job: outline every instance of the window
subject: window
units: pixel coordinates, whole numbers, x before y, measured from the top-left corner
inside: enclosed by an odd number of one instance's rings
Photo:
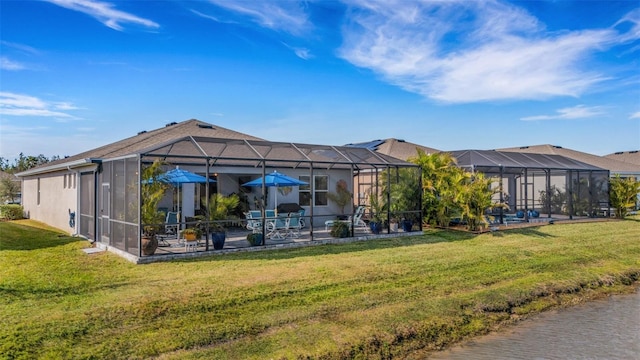
[[[37,178],[37,205],[40,205],[41,196],[40,192],[41,186],[40,182],[40,178]]]
[[[300,176],[299,180],[309,183],[311,185],[303,185],[299,187],[299,204],[302,206],[310,206],[311,204],[312,195],[311,193],[312,189],[311,184],[313,184],[313,198],[315,199],[314,206],[324,206],[328,205],[328,175],[315,175],[312,183],[309,176]]]
[[[63,175],[64,179],[63,188],[66,189],[67,187],[67,176],[69,175],[65,174],[64,173],[64,177]]]

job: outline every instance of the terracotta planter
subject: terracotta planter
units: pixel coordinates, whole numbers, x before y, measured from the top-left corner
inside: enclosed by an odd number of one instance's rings
[[[145,255],[153,255],[155,252],[158,246],[158,242],[155,236],[151,236],[143,235],[141,241],[141,246],[142,254]]]
[[[182,235],[184,235],[184,239],[187,241],[195,241],[196,239],[196,234],[190,233],[186,233]]]

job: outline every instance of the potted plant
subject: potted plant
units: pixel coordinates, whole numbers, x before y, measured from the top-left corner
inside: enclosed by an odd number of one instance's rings
[[[334,237],[341,238],[345,238],[349,236],[350,231],[350,227],[348,222],[338,221],[334,221],[334,222],[330,231],[330,235]]]
[[[263,234],[259,233],[248,233],[246,239],[247,237],[247,240],[251,246],[257,246],[262,245],[263,238]]]
[[[199,228],[195,227],[197,228],[188,228],[181,231],[181,234],[183,238],[187,241],[196,241],[201,238],[202,233]]]
[[[328,192],[327,197],[337,205],[340,209],[341,215],[344,215],[344,210],[345,206],[346,206],[352,202],[352,193],[348,190],[348,186],[346,180],[340,179],[336,184],[336,192]]]
[[[226,238],[226,231],[222,223],[223,220],[229,220],[235,218],[233,214],[234,210],[238,207],[240,201],[237,194],[233,194],[226,196],[215,192],[209,199],[210,200],[203,199],[203,203],[207,203],[208,207],[207,208],[208,212],[207,217],[210,222],[211,237],[214,249],[219,250],[223,248]]]
[[[141,201],[140,210],[142,231],[141,244],[141,250],[144,255],[153,255],[158,246],[156,235],[164,221],[164,213],[158,209],[158,204],[163,198],[168,185],[160,181],[159,178],[163,171],[161,162],[157,160],[150,165],[142,170],[141,183]]]
[[[385,204],[379,199],[377,195],[371,193],[369,202],[371,209],[371,220],[369,224],[371,230],[373,234],[379,234],[382,230],[383,223],[385,219]]]

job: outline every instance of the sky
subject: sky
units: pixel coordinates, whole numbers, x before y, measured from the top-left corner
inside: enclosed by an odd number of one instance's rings
[[[442,150],[483,149],[550,144],[598,155],[640,149],[640,1],[551,1],[391,0],[307,1],[47,0],[0,0],[0,156],[12,161],[22,152],[27,155],[69,156],[147,131],[192,118],[273,141],[336,145],[395,138]]]

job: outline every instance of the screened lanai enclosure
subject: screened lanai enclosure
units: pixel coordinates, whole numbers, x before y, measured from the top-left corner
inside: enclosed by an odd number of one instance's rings
[[[494,151],[463,150],[451,152],[456,159],[459,166],[471,172],[481,172],[496,179],[491,186],[498,189],[494,197],[494,202],[504,204],[504,207],[496,207],[493,213],[502,223],[509,220],[520,221],[529,221],[557,219],[581,217],[601,217],[610,215],[608,188],[609,171],[559,155],[552,155]]]
[[[359,197],[354,185],[362,182],[359,177],[395,173],[402,169],[420,174],[420,169],[416,165],[362,148],[344,147],[248,140],[186,136],[182,138],[154,146],[127,156],[102,160],[96,172],[83,177],[82,199],[95,199],[95,206],[89,200],[81,203],[81,232],[101,244],[117,249],[130,256],[141,257],[145,255],[141,246],[143,228],[153,226],[158,230],[159,246],[153,255],[157,256],[214,250],[211,234],[218,225],[226,228],[227,240],[226,248],[248,246],[247,233],[262,234],[262,244],[307,241],[312,241],[328,237],[332,226],[337,220],[346,224],[350,227],[350,236],[369,235],[370,231],[364,225],[372,214],[364,198]],[[177,168],[198,176],[197,180],[168,184],[155,210],[162,213],[161,221],[156,224],[143,223],[141,213],[146,202],[142,189],[154,181],[140,178],[144,170],[159,161],[163,173]],[[216,194],[238,196],[239,203],[225,219],[213,219],[209,216],[212,197]],[[265,184],[261,186],[244,186],[250,181],[264,178],[275,171],[299,181],[297,185],[281,186]],[[182,234],[184,228],[200,228],[204,233],[195,246],[186,246]],[[345,203],[338,202],[334,196],[341,186],[345,190],[351,195]],[[394,207],[400,211],[420,215],[420,207],[401,209]],[[375,191],[383,191],[374,184]],[[366,212],[360,212],[359,208],[367,208]]]

